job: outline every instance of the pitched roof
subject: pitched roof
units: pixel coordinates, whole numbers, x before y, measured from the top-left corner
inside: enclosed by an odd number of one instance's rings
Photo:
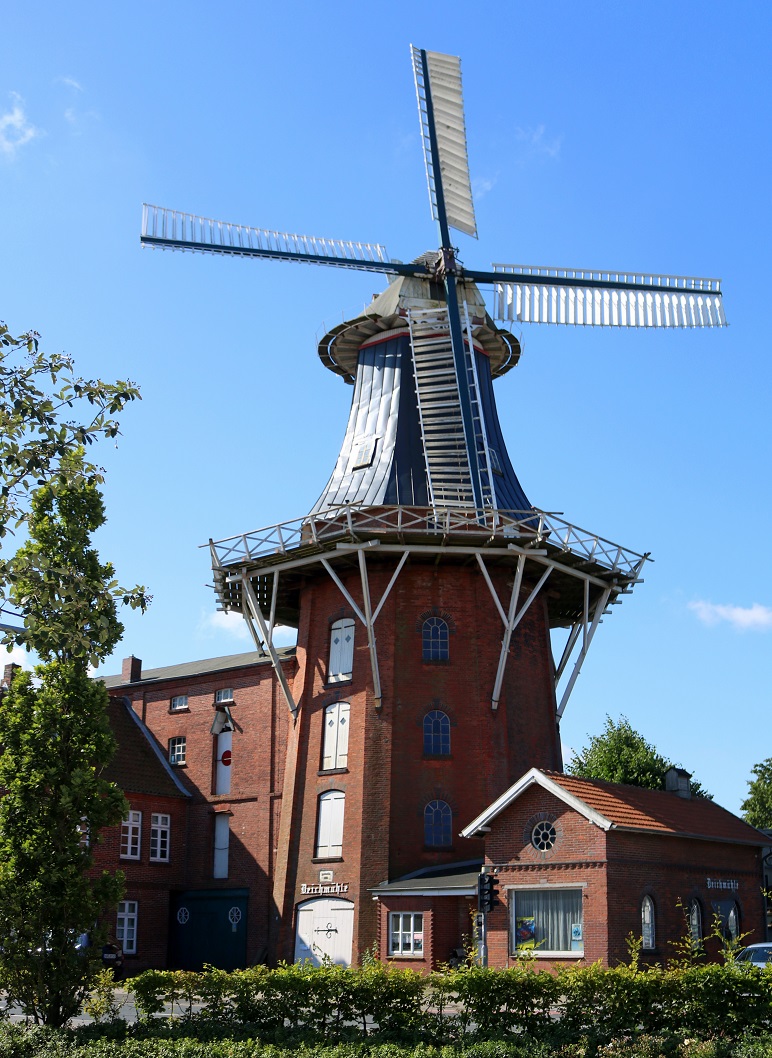
[[[431,895],[474,896],[478,892],[478,881],[482,860],[474,860],[425,868],[404,876],[391,882],[385,881],[369,890],[378,895],[425,896]]]
[[[191,796],[167,761],[163,751],[125,698],[111,698],[109,708],[110,724],[118,745],[116,754],[105,769],[105,778],[114,783],[126,794],[138,793],[174,797],[186,797]]]
[[[141,682],[189,677],[256,665],[270,665],[271,659],[254,651],[171,665],[142,671]],[[130,681],[125,680],[121,674],[102,677],[102,681],[109,690],[130,685]],[[295,646],[277,648],[277,653],[280,658],[288,658],[295,655]]]
[[[645,831],[673,836],[685,836],[709,840],[763,846],[770,842],[763,834],[714,802],[703,798],[683,798],[672,792],[652,790],[598,780],[585,779],[554,772],[545,772],[533,768],[495,801],[461,833],[466,837],[486,828],[506,808],[534,784],[541,786],[605,830]]]

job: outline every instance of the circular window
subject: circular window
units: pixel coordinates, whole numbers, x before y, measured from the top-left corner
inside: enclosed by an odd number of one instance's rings
[[[540,851],[547,851],[552,849],[557,839],[557,832],[553,823],[546,821],[540,821],[534,826],[531,836],[531,841],[534,847]]]

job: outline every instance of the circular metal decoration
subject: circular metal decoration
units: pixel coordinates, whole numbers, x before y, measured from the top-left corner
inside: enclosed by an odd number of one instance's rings
[[[537,823],[532,830],[531,839],[532,845],[539,851],[548,851],[552,849],[557,839],[557,832],[553,823],[544,820]]]
[[[234,906],[230,908],[228,914],[228,918],[231,924],[235,926],[241,921],[242,915],[241,911],[238,907]]]
[[[178,910],[176,917],[179,924],[184,925],[189,921],[190,915],[188,908],[182,905]]]

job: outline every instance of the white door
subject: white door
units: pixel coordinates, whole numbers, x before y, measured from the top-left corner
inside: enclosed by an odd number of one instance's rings
[[[295,953],[295,962],[309,961],[318,967],[327,959],[335,964],[347,966],[351,964],[353,931],[353,903],[339,898],[317,898],[298,905]]]

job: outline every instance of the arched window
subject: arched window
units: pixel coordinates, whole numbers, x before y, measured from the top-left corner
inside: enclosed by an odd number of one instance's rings
[[[654,903],[651,897],[646,894],[641,903],[641,924],[642,946],[643,950],[653,950],[655,947],[655,914]]]
[[[714,915],[719,917],[721,932],[726,941],[732,942],[737,940],[740,932],[740,923],[739,908],[734,900],[720,900],[712,902],[712,908]]]
[[[329,660],[327,682],[333,683],[346,681],[352,679],[353,665],[354,639],[354,620],[350,618],[343,618],[334,622],[331,626]]]
[[[322,858],[342,857],[342,844],[345,801],[345,792],[337,790],[331,790],[320,795],[318,799],[318,812],[317,837],[315,855]]]
[[[695,949],[701,947],[703,940],[702,909],[699,900],[692,898],[689,903],[688,916],[688,923],[689,933],[692,945]]]
[[[423,722],[423,752],[427,755],[450,755],[450,721],[448,716],[440,710],[435,709],[425,714]]]
[[[349,729],[350,705],[346,702],[337,702],[326,707],[324,711],[324,730],[323,741],[322,770],[338,769],[347,767],[348,735]]]
[[[439,800],[433,800],[426,805],[424,811],[424,837],[425,845],[436,847],[446,847],[452,845],[452,810],[446,802]]]
[[[423,621],[422,632],[422,655],[424,661],[449,661],[449,628],[447,622],[442,617],[432,616]]]

